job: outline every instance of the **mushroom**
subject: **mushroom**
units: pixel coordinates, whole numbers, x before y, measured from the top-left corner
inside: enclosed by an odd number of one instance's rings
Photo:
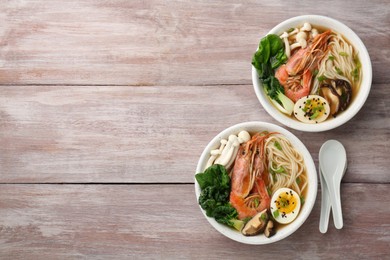
[[[305,39],[307,39],[307,34],[304,32],[303,31],[299,32],[296,36],[296,40],[303,39],[307,40]]]
[[[351,100],[352,94],[352,90],[351,86],[348,81],[339,79],[335,80],[331,80],[331,84],[323,83],[320,88],[323,96],[329,103],[330,107],[330,112],[332,116],[336,116],[340,112],[345,110],[348,106]]]
[[[296,43],[292,44],[291,46],[291,50],[292,50],[298,47],[305,48],[306,48],[307,44],[306,38],[307,40],[307,34],[305,32],[301,31],[302,32],[297,33],[296,38]]]
[[[264,210],[258,213],[246,223],[241,232],[242,232],[243,235],[248,236],[253,236],[263,232],[267,224],[269,217],[267,213],[267,209]]]
[[[210,167],[219,156],[222,152],[225,146],[228,141],[225,139],[221,139],[220,144],[221,142],[219,149],[217,149],[210,151],[210,155],[211,155],[206,165],[206,168]]]
[[[266,226],[264,231],[264,235],[269,238],[269,237],[273,236],[276,232],[274,222],[271,220],[269,220]]]
[[[348,106],[351,100],[352,94],[352,90],[351,86],[348,81],[339,79],[336,80],[331,82],[334,88],[338,94],[340,98],[340,103],[341,103],[340,107],[340,111],[344,111]]]
[[[285,32],[279,37],[282,39],[283,39],[285,46],[285,53],[287,57],[288,58],[289,58],[291,54],[289,41],[288,40],[289,34],[286,32]]]
[[[288,36],[291,36],[298,33],[300,31],[296,28],[295,28],[290,32],[289,31]]]
[[[310,23],[304,23],[302,27],[301,26],[300,31],[311,31],[312,29],[312,27]]]
[[[214,150],[210,150],[210,157],[206,165],[206,168],[210,167],[213,164],[219,164],[225,166],[227,169],[231,167],[234,161],[238,151],[239,145],[250,140],[250,134],[246,131],[241,131],[237,136],[233,134],[229,136],[228,140],[224,139],[220,140],[221,144],[219,148]]]
[[[237,155],[238,150],[240,145],[239,138],[236,138],[236,140],[234,140],[230,151],[229,152],[227,156],[228,160],[226,164],[225,165],[225,166],[228,170],[233,164]]]
[[[299,47],[304,48],[308,47],[307,46],[307,41],[305,39],[301,38],[299,38],[296,43],[292,44],[291,46],[291,50],[292,50]]]
[[[236,151],[234,150],[238,150],[239,143],[238,138],[236,135],[230,135],[228,139],[228,141],[221,154],[215,161],[215,164],[219,164],[225,166],[227,169],[228,167],[227,166],[230,160],[233,156],[233,155]]]
[[[335,90],[331,85],[324,83],[326,84],[322,84],[320,90],[321,88],[322,96],[328,101],[330,108],[330,112],[332,116],[334,116],[338,113],[340,106],[340,100],[339,96]]]
[[[313,38],[317,36],[319,34],[317,29],[313,28],[311,31],[311,37]]]
[[[252,138],[251,137],[249,133],[247,131],[243,130],[244,131],[239,132],[238,136],[238,140],[240,143],[240,144],[248,141]]]

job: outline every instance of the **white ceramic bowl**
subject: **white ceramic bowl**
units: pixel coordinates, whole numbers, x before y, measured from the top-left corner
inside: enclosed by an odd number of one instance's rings
[[[275,34],[279,35],[290,28],[300,26],[307,22],[315,26],[325,27],[339,33],[349,41],[358,52],[359,58],[362,65],[362,82],[358,92],[347,109],[341,113],[335,118],[330,118],[325,121],[318,124],[309,124],[300,122],[297,120],[284,114],[274,107],[265,93],[261,83],[258,77],[256,69],[252,66],[252,79],[256,95],[265,110],[275,119],[281,123],[291,128],[298,130],[310,132],[317,132],[329,130],[337,127],[345,123],[355,116],[365,103],[370,91],[372,80],[372,70],[371,61],[367,49],[359,37],[348,27],[342,23],[329,17],[314,15],[305,15],[288,19],[274,27],[268,34]]]
[[[243,130],[250,132],[254,132],[267,131],[271,132],[275,131],[283,134],[302,155],[303,155],[307,170],[308,183],[305,201],[297,218],[291,223],[278,230],[276,234],[269,238],[265,237],[264,234],[246,237],[239,232],[229,227],[216,222],[214,218],[207,217],[203,209],[200,208],[207,220],[214,228],[227,237],[236,241],[247,244],[267,244],[275,242],[285,238],[295,232],[305,221],[308,217],[315,203],[317,192],[317,174],[315,165],[309,152],[302,142],[297,137],[287,130],[279,126],[273,124],[262,122],[245,122],[230,127],[224,130],[212,139],[210,143],[205,148],[200,158],[197,166],[196,173],[204,172],[206,164],[210,156],[210,151],[219,147],[221,138],[227,139],[229,135],[238,133]],[[195,178],[195,191],[197,200],[198,200],[201,190]]]

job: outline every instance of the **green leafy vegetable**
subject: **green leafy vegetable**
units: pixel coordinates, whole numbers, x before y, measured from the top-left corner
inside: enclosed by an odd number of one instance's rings
[[[201,189],[202,190],[209,186],[217,187],[221,190],[226,190],[230,191],[230,178],[225,168],[221,165],[215,164],[206,169],[204,173],[199,173],[195,175],[195,177],[198,182]]]
[[[206,172],[196,174],[195,177],[201,189],[201,193],[199,197],[199,204],[203,210],[205,210],[207,217],[213,217],[218,222],[235,228],[240,231],[244,223],[243,221],[237,219],[238,217],[238,213],[236,209],[229,203],[230,187],[230,178],[225,168],[221,165],[216,164],[211,166],[204,171]]]
[[[289,98],[284,95],[284,89],[274,75],[276,69],[287,61],[287,57],[284,51],[284,46],[283,42],[278,35],[270,34],[261,39],[258,50],[254,54],[252,60],[252,65],[256,68],[259,78],[262,83],[264,88],[267,95],[278,104],[277,108],[282,108],[282,112],[292,115],[291,114],[293,110],[294,104]]]
[[[348,57],[348,54],[345,52],[339,52],[340,57],[341,56]]]

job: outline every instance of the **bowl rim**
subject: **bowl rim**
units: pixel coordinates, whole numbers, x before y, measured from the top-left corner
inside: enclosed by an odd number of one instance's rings
[[[222,138],[226,138],[233,133],[237,133],[242,130],[252,131],[258,131],[262,130],[271,131],[277,131],[286,137],[300,152],[304,158],[307,169],[307,173],[309,181],[306,193],[305,204],[301,207],[301,211],[296,219],[285,228],[278,231],[277,234],[269,238],[267,238],[263,235],[248,237],[244,236],[239,232],[217,222],[216,222],[214,218],[207,217],[205,212],[198,203],[199,208],[210,224],[218,231],[225,236],[235,241],[247,244],[258,245],[274,243],[287,237],[295,232],[306,220],[309,216],[314,206],[316,200],[318,185],[317,171],[312,157],[305,145],[296,136],[286,129],[280,126],[271,123],[259,121],[249,121],[230,126],[219,133],[209,142],[203,151],[197,165],[196,171],[194,175],[195,191],[197,203],[200,194],[200,188],[195,178],[196,173],[203,172],[209,157],[209,152],[212,150],[217,148]]]
[[[271,104],[269,99],[264,92],[261,83],[258,78],[256,70],[252,64],[252,83],[257,97],[263,107],[275,120],[288,127],[298,130],[308,132],[320,132],[330,130],[340,126],[352,119],[360,110],[366,101],[370,92],[372,81],[372,66],[370,57],[367,49],[362,41],[356,33],[346,25],[335,19],[329,17],[318,15],[302,15],[300,16],[292,17],[278,24],[266,34],[279,34],[287,29],[304,23],[305,22],[330,28],[344,36],[358,51],[359,58],[362,64],[362,72],[363,78],[358,92],[348,109],[337,117],[318,124],[308,124],[289,117],[278,110]]]

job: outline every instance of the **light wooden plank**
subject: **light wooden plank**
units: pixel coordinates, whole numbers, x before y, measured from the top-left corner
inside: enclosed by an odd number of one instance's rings
[[[223,86],[132,87],[42,86],[2,86],[0,96],[0,183],[79,182],[131,182],[135,183],[184,182],[193,182],[193,176],[198,159],[203,149],[214,136],[228,126],[245,121],[265,121],[279,124],[268,115],[259,103],[251,85]],[[348,182],[389,182],[387,155],[389,154],[390,124],[386,119],[389,112],[386,103],[388,96],[388,84],[373,85],[373,90],[365,106],[351,122],[334,130],[321,133],[305,133],[292,130],[306,145],[317,163],[317,155],[322,143],[328,139],[337,139],[345,145],[348,153],[349,167],[344,180]]]
[[[365,0],[325,1],[314,4],[308,0],[298,2],[294,1],[175,1],[95,1],[91,0],[51,1],[39,0],[35,1],[4,1],[0,6],[0,84],[63,84],[86,85],[95,84],[108,85],[196,85],[231,84],[251,84],[251,57],[261,37],[277,24],[290,17],[305,14],[329,15],[343,22],[355,30],[367,46],[372,59],[375,83],[388,83],[390,78],[387,69],[389,65],[389,53],[388,12],[390,5],[388,1],[382,0],[370,1],[369,6]],[[328,6],[332,6],[331,13]]]
[[[219,259],[235,258],[248,259],[257,256],[269,259],[279,255],[295,259],[321,258],[370,259],[384,259],[390,254],[390,219],[384,216],[390,215],[390,208],[383,205],[383,201],[387,201],[389,184],[344,184],[342,188],[342,203],[344,215],[344,229],[335,230],[331,220],[328,233],[322,234],[318,231],[320,204],[319,194],[312,213],[304,224],[296,233],[281,241],[271,245],[255,246],[244,245],[230,240],[213,229],[202,215],[197,205],[193,185],[0,185],[0,257],[7,259],[53,259],[84,258],[105,259],[109,258],[168,259],[176,258]]]

